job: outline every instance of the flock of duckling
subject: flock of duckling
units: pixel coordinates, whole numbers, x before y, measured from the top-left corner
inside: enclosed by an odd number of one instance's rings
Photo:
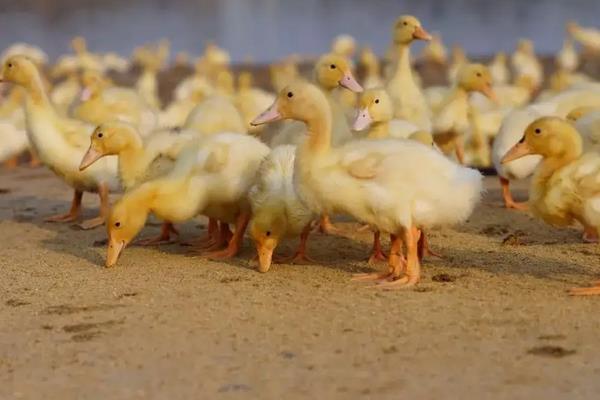
[[[211,43],[195,64],[195,72],[176,86],[170,105],[161,105],[157,76],[170,55],[167,41],[136,49],[131,61],[114,54],[92,54],[81,37],[73,39],[74,54],[61,57],[51,69],[45,67],[48,59],[41,50],[20,43],[4,51],[0,80],[13,84],[0,105],[0,157],[10,168],[22,151],[30,150],[32,162],[45,165],[74,190],[71,208],[66,214],[49,217],[47,221],[77,221],[84,192],[99,194],[100,216],[80,223],[83,230],[106,224],[108,234],[107,267],[114,266],[125,249],[144,227],[150,213],[164,221],[159,236],[137,242],[144,245],[167,243],[179,235],[176,225],[202,214],[210,219],[206,237],[185,243],[214,260],[238,255],[247,227],[258,254],[258,270],[267,273],[273,261],[290,262],[311,260],[307,254],[307,239],[314,229],[335,233],[330,215],[348,215],[373,230],[373,246],[368,262],[388,261],[385,271],[353,276],[354,280],[375,282],[377,288],[392,289],[409,287],[419,283],[421,259],[431,253],[425,233],[433,227],[464,223],[483,194],[482,174],[471,166],[485,167],[494,164],[501,183],[506,208],[528,210],[551,225],[565,226],[577,221],[584,227],[583,240],[597,243],[600,219],[600,85],[577,71],[581,57],[573,43],[578,42],[587,54],[600,54],[600,31],[569,23],[564,48],[556,55],[556,70],[543,91],[544,72],[530,41],[522,40],[510,60],[500,52],[489,65],[471,63],[459,47],[453,48],[450,61],[439,35],[430,35],[416,17],[405,15],[395,21],[385,69],[370,48],[363,49],[357,58],[364,75],[363,86],[354,77],[355,40],[345,35],[335,39],[331,52],[316,60],[312,79],[301,79],[294,58],[269,66],[276,95],[255,87],[250,72],[239,73],[237,91],[227,52]],[[428,63],[447,66],[449,85],[423,88],[411,61],[410,46],[416,40],[428,41],[421,58]],[[517,202],[511,196],[509,182],[533,176],[528,204]],[[141,70],[134,87],[117,86],[108,76],[131,69],[132,61]],[[298,251],[286,258],[273,257],[282,239],[300,236]],[[572,289],[571,294],[600,294],[600,286]],[[178,66],[188,65],[190,56],[181,52],[174,60]],[[385,253],[380,241],[381,234],[390,235],[390,248]],[[111,207],[108,194],[121,191],[122,195]]]

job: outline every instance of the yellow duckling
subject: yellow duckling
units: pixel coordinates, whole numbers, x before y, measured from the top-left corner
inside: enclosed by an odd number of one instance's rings
[[[315,213],[332,212],[344,213],[368,224],[382,232],[395,235],[390,253],[388,273],[375,275],[384,280],[381,287],[397,288],[415,285],[420,279],[420,268],[417,245],[420,235],[420,229],[439,224],[449,224],[462,221],[469,216],[482,191],[481,176],[478,172],[455,164],[430,147],[407,140],[355,140],[338,147],[332,147],[332,115],[326,95],[317,87],[305,82],[295,82],[280,92],[275,103],[255,120],[256,125],[289,117],[302,121],[307,125],[308,138],[297,150],[294,177],[295,189],[306,206]],[[407,260],[405,269],[401,255],[403,242],[407,248]]]
[[[247,131],[242,115],[231,99],[221,96],[212,96],[203,101],[194,108],[191,112],[183,125],[184,129],[192,130],[201,135],[210,135],[223,132],[247,133]]]
[[[158,81],[157,76],[164,63],[168,57],[168,46],[165,42],[160,44],[156,50],[146,47],[139,48],[135,51],[134,56],[136,63],[140,65],[142,71],[135,85],[138,92],[144,101],[156,110],[161,110],[161,103],[158,94]]]
[[[298,249],[294,255],[285,259],[279,259],[278,262],[312,261],[306,254],[306,244],[314,214],[305,206],[296,193],[293,182],[296,146],[284,145],[273,149],[261,164],[254,184],[249,193],[249,198],[252,210],[252,216],[249,227],[249,232],[256,246],[259,262],[259,272],[266,272],[270,269],[274,251],[283,239],[300,235],[300,243]]]
[[[539,154],[543,158],[536,170],[531,184],[529,206],[534,215],[554,226],[567,226],[577,221],[584,226],[583,240],[597,243],[600,226],[600,154],[594,152],[583,154],[581,138],[574,126],[568,121],[555,117],[543,117],[531,123],[526,129],[522,140],[509,150],[501,162],[507,162],[532,154]],[[600,294],[600,286],[590,289],[577,289],[572,294]]]
[[[583,46],[585,52],[589,54],[594,54],[600,51],[600,30],[595,28],[587,27],[583,27],[575,22],[573,21],[569,21],[566,26],[567,33],[570,35],[573,40],[579,43]]]
[[[510,72],[507,65],[507,58],[506,53],[502,52],[497,52],[494,58],[488,66],[494,83],[497,85],[506,85],[510,80]]]
[[[111,210],[107,225],[109,241],[106,263],[107,267],[114,266],[123,250],[143,228],[150,212],[155,214],[158,218],[176,223],[187,221],[200,213],[227,223],[236,223],[236,230],[226,249],[209,255],[213,258],[225,258],[235,256],[241,248],[243,236],[249,219],[250,213],[247,195],[262,160],[269,152],[269,148],[254,137],[240,134],[225,133],[210,136],[199,140],[197,144],[189,145],[182,151],[173,168],[166,176],[145,182],[126,192]]]
[[[4,162],[4,166],[8,168],[13,168],[17,166],[19,155],[23,153],[28,147],[29,143],[25,127],[25,118],[22,105],[25,95],[24,91],[21,87],[15,86],[10,91],[7,97],[0,104],[0,162]],[[32,164],[35,165],[34,157],[32,153]]]
[[[417,125],[420,129],[431,130],[430,111],[428,105],[419,85],[416,83],[411,66],[410,55],[410,45],[415,40],[423,40],[430,41],[431,35],[421,26],[421,22],[416,18],[412,16],[405,15],[398,18],[394,24],[393,33],[393,39],[394,43],[397,47],[398,55],[396,70],[386,88],[394,103],[394,117],[409,121]]]
[[[390,97],[383,88],[376,88],[374,89],[369,89],[362,93],[359,102],[359,107],[356,118],[353,124],[353,130],[358,131],[362,131],[368,128],[366,137],[371,139],[394,138],[407,138],[413,133],[419,130],[417,126],[407,121],[393,119],[393,105]]]
[[[269,73],[272,85],[276,92],[278,92],[286,86],[294,81],[299,78],[300,74],[298,68],[297,61],[295,57],[290,57],[279,62],[274,64],[269,65]]]
[[[189,99],[196,94],[205,98],[215,93],[215,87],[209,82],[205,75],[206,73],[206,68],[204,60],[203,61],[200,57],[195,64],[194,74],[186,78],[177,85],[174,91],[174,97],[176,101],[181,101]]]
[[[436,142],[446,152],[454,151],[457,159],[462,165],[464,162],[464,136],[469,126],[469,92],[479,92],[491,99],[495,99],[495,93],[492,87],[492,80],[488,69],[484,65],[478,64],[468,64],[461,69],[456,85],[447,96],[440,109],[433,118],[433,132]]]
[[[465,51],[462,47],[458,45],[454,45],[452,48],[451,57],[451,62],[448,68],[447,75],[448,73],[447,79],[451,84],[455,84],[459,73],[462,68],[470,62],[466,55]]]
[[[66,59],[55,65],[51,73],[52,79],[63,79],[59,83],[55,84],[50,93],[50,98],[59,113],[63,115],[67,115],[70,107],[76,100],[81,91],[81,86],[78,71],[78,66],[74,59]]]
[[[365,77],[363,83],[364,88],[367,89],[383,86],[383,80],[381,76],[380,69],[380,64],[378,59],[375,53],[368,46],[362,49],[360,54],[359,61],[363,68]]]
[[[570,72],[572,72],[576,70],[579,64],[579,57],[576,50],[574,45],[572,39],[568,38],[564,40],[563,45],[561,49],[557,54],[555,58],[555,62],[559,69]]]
[[[442,41],[441,36],[437,33],[433,33],[429,42],[423,49],[421,56],[423,61],[441,65],[445,65],[447,61],[447,50]]]
[[[525,77],[529,79],[533,90],[538,90],[542,85],[544,76],[543,72],[543,68],[535,53],[534,45],[532,40],[522,39],[517,43],[517,48],[511,57],[511,62],[515,77],[516,80]]]
[[[600,152],[600,107],[578,107],[570,112],[567,116],[566,119],[574,124],[581,136],[583,141],[583,153],[592,152]]]
[[[74,198],[69,213],[48,218],[47,221],[74,221],[78,216],[83,192],[99,192],[101,204],[99,217],[83,222],[81,226],[85,229],[93,228],[103,223],[108,207],[108,192],[119,188],[116,160],[110,158],[100,161],[90,168],[79,172],[79,163],[87,149],[90,135],[94,127],[80,121],[66,118],[58,115],[49,99],[43,86],[39,71],[31,61],[24,57],[16,56],[8,59],[2,69],[2,81],[12,82],[25,88],[26,92],[25,112],[28,125],[28,133],[31,144],[43,164],[47,166],[58,176],[74,189]]]
[[[259,88],[253,86],[253,78],[251,72],[245,71],[238,76],[238,91],[235,99],[235,103],[244,119],[244,123],[250,133],[256,134],[262,131],[262,127],[254,127],[249,124],[253,118],[274,102],[275,95]]]
[[[334,38],[331,45],[331,52],[346,58],[350,60],[353,58],[356,51],[356,42],[354,38],[350,35],[346,34],[342,34]]]

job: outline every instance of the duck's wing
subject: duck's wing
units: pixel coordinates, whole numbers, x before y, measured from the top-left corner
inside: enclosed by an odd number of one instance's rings
[[[58,128],[63,134],[66,140],[72,145],[86,150],[90,144],[90,138],[94,128],[94,126],[83,121],[72,119],[62,118],[58,120]]]

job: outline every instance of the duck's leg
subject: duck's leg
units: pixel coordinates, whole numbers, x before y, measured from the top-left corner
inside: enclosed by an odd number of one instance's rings
[[[462,137],[460,135],[456,137],[455,142],[455,154],[459,164],[463,165],[465,164],[464,155],[464,143]]]
[[[278,258],[275,261],[279,263],[296,263],[317,264],[318,262],[310,257],[306,254],[307,240],[312,228],[312,223],[308,223],[304,228],[300,236],[300,242],[297,251],[292,255],[288,257]]]
[[[589,243],[598,243],[599,241],[598,229],[596,227],[585,224],[584,225],[584,232],[582,238],[584,242]]]
[[[4,162],[3,166],[8,169],[13,169],[17,167],[18,163],[19,156],[17,155],[14,156],[10,158],[5,161]]]
[[[592,282],[592,286],[588,287],[585,287],[573,288],[569,290],[569,294],[573,296],[579,296],[596,295],[600,295],[600,281]]]
[[[233,257],[238,254],[238,253],[241,248],[245,231],[250,219],[250,212],[246,211],[241,211],[236,221],[236,225],[234,234],[229,241],[227,248],[220,251],[212,252],[207,254],[208,258],[213,259],[224,259]]]
[[[395,267],[393,275],[394,280],[382,282],[377,285],[378,288],[387,289],[397,289],[411,287],[417,284],[420,279],[420,264],[418,256],[418,244],[421,234],[420,230],[414,226],[408,229],[404,229],[403,234],[407,250],[407,259],[405,276],[399,279],[399,269]]]
[[[108,215],[110,206],[109,203],[109,192],[108,187],[105,183],[101,183],[98,188],[98,193],[100,200],[100,216],[84,221],[79,225],[82,229],[86,230],[95,228],[104,224],[105,220]]]
[[[403,244],[401,236],[395,235],[390,235],[390,240],[391,244],[390,249],[390,253],[388,259],[388,269],[384,272],[370,273],[354,274],[351,280],[354,281],[386,281],[393,278],[394,274],[399,275],[403,271],[405,264],[405,260],[402,249]]]
[[[71,222],[77,219],[81,208],[81,204],[83,192],[75,190],[71,205],[69,212],[65,214],[61,214],[49,217],[43,221],[50,222]]]
[[[213,218],[209,218],[208,223],[207,231],[206,235],[198,239],[189,241],[182,241],[180,244],[183,246],[189,246],[201,248],[206,248],[212,246],[218,240],[219,230],[219,224],[217,220]]]
[[[38,167],[41,165],[41,161],[33,150],[29,150],[30,159],[29,163],[29,167],[34,168]]]
[[[383,251],[381,246],[380,235],[380,231],[376,230],[373,234],[373,245],[371,254],[368,260],[368,264],[371,265],[381,262],[386,261],[388,258]]]
[[[340,230],[333,225],[328,214],[324,213],[321,217],[319,226],[319,230],[321,233],[328,234],[332,235],[341,233],[340,232]]]
[[[418,254],[419,260],[421,260],[426,256],[430,255],[434,257],[440,258],[444,257],[438,253],[434,252],[429,246],[429,242],[427,238],[427,236],[424,231],[421,231],[421,236],[418,243]]]
[[[527,211],[528,207],[526,202],[516,202],[513,198],[509,186],[509,180],[500,176],[500,182],[502,189],[502,194],[505,205],[506,208],[519,210],[522,211]]]
[[[215,219],[217,226],[216,231],[212,234],[214,235],[214,239],[210,241],[197,245],[192,249],[187,252],[194,255],[200,255],[219,250],[226,246],[232,235],[231,231],[228,224]]]
[[[179,233],[176,229],[171,222],[165,221],[161,227],[161,232],[158,236],[150,238],[138,240],[136,244],[140,246],[145,246],[165,244],[169,244],[174,242],[176,240],[172,240],[170,234],[172,233],[178,237]]]

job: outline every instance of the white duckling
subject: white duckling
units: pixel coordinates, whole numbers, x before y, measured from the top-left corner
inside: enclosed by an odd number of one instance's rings
[[[166,176],[145,182],[126,192],[111,210],[107,226],[109,239],[108,253],[106,263],[107,267],[115,265],[121,252],[142,229],[150,212],[154,213],[158,218],[176,223],[185,221],[202,214],[226,223],[236,223],[235,233],[227,245],[226,249],[208,254],[212,258],[227,258],[235,256],[240,250],[244,233],[250,216],[249,204],[247,196],[261,162],[269,152],[269,148],[257,139],[247,135],[232,133],[222,133],[201,138],[199,145],[188,145],[178,158],[174,167]]]
[[[454,152],[458,161],[462,164],[464,163],[464,137],[470,125],[469,118],[470,107],[469,102],[469,93],[474,92],[478,92],[488,97],[493,100],[495,99],[495,93],[492,87],[492,81],[488,68],[481,64],[467,64],[460,70],[455,86],[447,96],[440,108],[433,117],[433,133],[435,141],[446,153]]]
[[[577,220],[584,228],[583,240],[597,243],[600,226],[600,154],[596,152],[583,154],[581,137],[571,122],[555,117],[543,117],[534,121],[526,128],[523,138],[509,150],[501,161],[508,162],[533,154],[541,156],[542,160],[536,170],[531,184],[529,205],[533,214],[547,223],[556,226],[568,226]],[[575,295],[600,294],[600,285],[590,288],[575,289],[570,292]]]
[[[415,40],[431,40],[431,35],[425,31],[418,19],[412,16],[405,15],[398,18],[394,24],[393,35],[393,39],[394,43],[397,47],[398,55],[396,70],[386,88],[394,103],[394,114],[396,118],[407,120],[419,126],[419,128],[429,131],[431,128],[431,117],[429,108],[421,89],[414,79],[410,58],[410,45]]]
[[[515,77],[516,80],[521,79],[525,77],[529,79],[531,85],[534,90],[539,89],[543,83],[544,74],[543,73],[543,67],[535,54],[534,43],[530,40],[522,39],[517,43],[517,48],[511,57],[511,62]]]
[[[453,163],[431,147],[411,141],[398,139],[386,140],[365,140],[351,141],[339,147],[333,147],[331,143],[331,111],[326,97],[317,87],[305,82],[296,82],[280,92],[275,103],[255,120],[256,124],[287,118],[303,121],[307,125],[308,139],[297,149],[294,181],[297,192],[304,203],[315,213],[336,212],[349,215],[374,227],[383,233],[394,234],[389,260],[389,273],[379,277],[392,279],[381,284],[386,287],[403,287],[415,285],[420,279],[420,269],[417,246],[421,228],[457,223],[466,220],[479,198],[482,187],[481,176],[478,172]],[[401,277],[403,266],[401,254],[403,242],[407,245],[406,275]]]
[[[256,180],[249,193],[249,198],[252,210],[252,216],[249,226],[249,232],[256,246],[259,262],[259,272],[266,272],[270,269],[274,251],[283,239],[300,235],[300,244],[295,254],[285,259],[277,260],[281,262],[312,261],[306,254],[306,244],[311,228],[310,224],[315,215],[303,203],[296,192],[293,182],[296,146],[284,145],[273,149],[263,161],[258,171]]]
[[[572,39],[567,38],[563,43],[561,50],[557,53],[555,61],[559,68],[565,71],[572,72],[576,70],[579,64],[579,57],[573,43]]]
[[[566,26],[567,33],[571,36],[573,40],[581,44],[586,52],[593,54],[600,51],[600,30],[596,28],[587,27],[583,27],[575,22],[573,21],[569,21]]]
[[[32,62],[23,56],[16,56],[8,59],[5,63],[2,70],[2,80],[14,83],[25,88],[26,92],[25,113],[28,128],[27,132],[31,145],[43,164],[49,167],[53,172],[74,189],[74,197],[69,213],[48,218],[47,221],[73,221],[78,217],[83,192],[99,192],[101,205],[99,217],[84,222],[80,225],[86,230],[102,224],[108,209],[108,192],[118,190],[119,186],[117,175],[117,164],[116,160],[109,158],[100,161],[90,168],[82,172],[78,169],[79,163],[87,148],[93,127],[80,121],[62,117],[57,114],[46,93],[38,70]]]
[[[10,91],[8,95],[0,104],[0,162],[4,162],[4,166],[8,168],[13,168],[17,166],[19,155],[23,153],[28,147],[29,143],[25,127],[25,117],[22,104],[24,99],[24,89],[15,85]]]
[[[507,65],[507,60],[506,53],[502,52],[497,52],[492,61],[488,66],[490,72],[494,83],[498,85],[503,85],[507,84],[510,80],[510,72]]]
[[[583,152],[600,152],[600,107],[580,107],[568,113],[566,119],[574,123],[577,130],[581,134],[583,145]]]

